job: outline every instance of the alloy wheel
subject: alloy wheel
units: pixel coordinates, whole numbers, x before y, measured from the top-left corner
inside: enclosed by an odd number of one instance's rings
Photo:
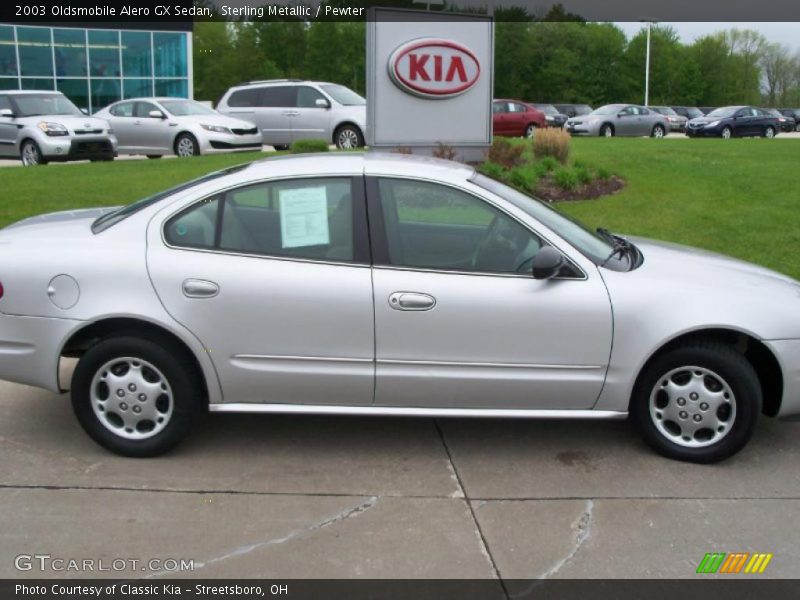
[[[775,137],[775,132],[773,128],[769,127],[767,127],[765,131],[765,137],[769,139],[771,139]]]
[[[111,360],[104,364],[96,373],[92,380],[90,390],[90,403],[99,422],[110,431],[123,438],[131,440],[142,440],[155,436],[167,426],[173,414],[174,398],[170,384],[161,371],[149,362],[133,357],[125,357]]]
[[[39,152],[35,144],[31,142],[27,142],[23,147],[22,152],[22,161],[24,166],[34,166],[40,164],[40,157]]]
[[[656,126],[653,131],[653,137],[654,137],[659,139],[664,137],[664,130],[661,126]]]
[[[357,148],[359,143],[358,134],[353,130],[349,128],[341,130],[337,139],[337,144],[340,149],[352,149]]]
[[[531,138],[535,137],[535,132],[536,128],[534,125],[530,125],[526,128],[525,133],[525,137],[527,138]]]
[[[191,139],[187,137],[182,137],[179,141],[177,145],[177,155],[183,158],[193,156],[195,153],[195,148],[194,143]]]
[[[722,134],[722,138],[726,139],[730,139],[732,136],[732,132],[730,128],[726,127],[722,130],[721,136]]]
[[[717,443],[730,433],[736,418],[736,399],[729,384],[719,375],[707,368],[696,366],[685,366],[670,370],[660,378],[651,392],[649,402],[649,413],[653,423],[660,434],[675,444],[687,448],[701,448]]]

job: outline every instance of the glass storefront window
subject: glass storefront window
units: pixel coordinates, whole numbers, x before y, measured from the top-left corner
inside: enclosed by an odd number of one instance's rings
[[[89,30],[89,68],[91,77],[119,77],[121,74],[120,59],[119,36],[119,31]]]
[[[0,25],[0,76],[17,76],[16,50],[14,43],[14,31],[12,27]]]
[[[117,79],[91,79],[91,111],[95,112],[116,101],[121,99],[121,80]]]
[[[185,34],[179,33],[159,33],[153,33],[154,70],[155,77],[185,77],[187,74],[187,52]]]
[[[148,97],[153,95],[152,83],[152,79],[123,79],[123,98]]]
[[[54,29],[53,34],[56,77],[83,77],[87,76],[86,53],[86,32],[82,29]]]
[[[124,31],[121,33],[123,64],[123,75],[126,77],[152,77],[152,70],[151,35],[149,32],[132,32]]]
[[[57,79],[57,89],[70,99],[78,108],[88,110],[90,109],[88,80],[84,79]]]
[[[27,78],[23,77],[21,81],[21,89],[26,90],[55,90],[53,79],[47,78]]]
[[[16,77],[12,78],[0,77],[0,90],[10,90],[17,89],[19,81]]]
[[[155,95],[158,96],[181,97],[188,97],[188,82],[184,79],[155,80],[155,82]]]
[[[51,42],[51,32],[50,28],[30,27],[17,27],[18,46],[21,75],[25,77],[53,76],[53,58]]]

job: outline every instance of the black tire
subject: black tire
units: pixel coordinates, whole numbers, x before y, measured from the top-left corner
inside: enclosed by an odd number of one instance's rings
[[[721,131],[720,135],[722,138],[731,139],[734,137],[734,133],[732,128],[728,126],[725,126]],[[726,130],[728,133],[728,135],[725,134]]]
[[[192,134],[184,132],[177,136],[174,143],[174,152],[179,157],[183,157],[196,156],[200,155],[200,148],[197,139]],[[182,148],[185,144],[188,149],[190,146],[190,151],[183,151]]]
[[[345,149],[360,148],[364,146],[364,138],[362,133],[359,128],[354,125],[346,124],[337,128],[334,134],[334,143],[338,149]],[[350,140],[350,145],[349,146],[345,143],[345,139]]]
[[[527,125],[523,137],[530,139],[532,139],[535,137],[537,126],[532,123]]]
[[[772,127],[771,126],[767,126],[764,131],[763,137],[768,138],[774,138],[776,134],[776,130]]]
[[[205,401],[204,387],[197,369],[187,366],[193,364],[186,350],[168,339],[147,338],[124,334],[100,341],[89,349],[81,358],[73,374],[71,396],[73,410],[81,426],[96,443],[113,452],[124,456],[137,458],[157,456],[175,447],[189,432]],[[92,381],[104,366],[111,361],[128,357],[146,362],[160,371],[171,391],[171,415],[161,430],[149,437],[142,439],[130,439],[123,436],[122,425],[117,426],[120,435],[111,430],[113,425],[108,426],[101,422],[92,405],[91,393]],[[112,391],[107,389],[108,402],[115,402]],[[133,410],[136,400],[132,396],[129,401]],[[157,399],[147,398],[157,404]]]
[[[20,147],[20,159],[22,162],[23,166],[39,166],[48,164],[48,161],[44,158],[38,145],[34,140],[28,139],[23,141],[22,145]],[[32,160],[36,162],[31,162]]]
[[[280,144],[276,145],[273,145],[274,150],[277,151],[286,151],[288,150],[290,146],[286,144]]]
[[[632,396],[630,410],[631,418],[645,441],[661,455],[673,459],[697,463],[714,463],[725,459],[735,454],[745,446],[753,434],[762,406],[762,394],[758,377],[754,369],[747,359],[730,346],[710,341],[693,343],[668,350],[651,360],[640,375]],[[668,436],[657,428],[650,411],[650,398],[660,380],[673,370],[689,366],[707,369],[717,374],[730,389],[735,400],[735,415],[727,433],[718,441],[702,447],[688,447],[675,442],[679,435]],[[670,398],[669,402],[679,402],[688,400]]]
[[[153,160],[162,158],[162,155],[146,155],[147,158]]]
[[[607,123],[602,125],[599,132],[600,137],[612,137],[616,134],[612,125]]]
[[[662,125],[656,124],[653,128],[651,133],[651,137],[656,138],[664,138],[667,134],[666,129]],[[660,131],[660,136],[659,134]]]

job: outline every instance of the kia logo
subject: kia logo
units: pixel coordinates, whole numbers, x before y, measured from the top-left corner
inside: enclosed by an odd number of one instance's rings
[[[406,43],[398,47],[389,58],[388,69],[390,78],[402,90],[421,97],[438,99],[452,97],[465,92],[475,85],[480,75],[480,65],[474,54],[464,46],[452,41],[436,38],[421,38]]]

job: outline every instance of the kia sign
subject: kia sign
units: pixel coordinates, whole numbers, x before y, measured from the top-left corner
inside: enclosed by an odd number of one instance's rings
[[[431,12],[370,8],[367,27],[367,142],[370,147],[379,149],[408,148],[415,153],[431,153],[440,143],[456,148],[459,158],[465,160],[480,160],[485,149],[490,145],[492,132],[491,108],[493,85],[493,23],[490,17],[447,13],[447,20],[441,20],[441,15]]]
[[[426,98],[448,98],[463,93],[472,87],[478,81],[480,74],[480,62],[468,48],[450,40],[431,38],[423,38],[406,43],[397,48],[388,61],[389,76],[399,88],[411,94]]]

